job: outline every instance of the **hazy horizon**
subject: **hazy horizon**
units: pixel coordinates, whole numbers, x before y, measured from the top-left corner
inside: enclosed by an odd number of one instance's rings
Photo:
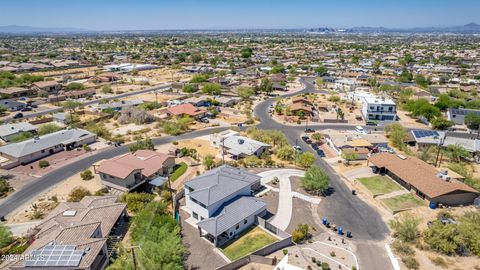
[[[398,28],[455,26],[480,21],[480,17],[477,12],[480,8],[480,1],[466,0],[457,1],[439,0],[413,1],[415,0],[393,1],[366,0],[362,1],[345,0],[333,1],[318,1],[298,0],[294,2],[283,0],[274,1],[270,0],[259,1],[249,0],[241,1],[199,0],[155,1],[151,0],[101,1],[86,0],[74,2],[70,1],[50,0],[39,1],[27,0],[3,3],[0,25],[12,25],[48,28],[76,28],[88,30],[147,30],[222,29],[276,29],[323,27],[356,27],[360,26]]]

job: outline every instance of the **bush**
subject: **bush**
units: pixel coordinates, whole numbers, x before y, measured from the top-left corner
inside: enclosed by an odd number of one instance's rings
[[[284,255],[287,255],[288,253],[288,249],[283,249],[282,251]]]
[[[330,270],[331,269],[328,263],[324,262],[321,264],[322,270]]]
[[[10,192],[12,188],[7,180],[3,179],[0,178],[0,198],[4,196],[9,192]]]
[[[307,168],[311,167],[314,163],[316,159],[315,155],[313,153],[307,152],[303,152],[298,158],[298,163],[301,167],[306,168]]]
[[[306,239],[309,235],[309,227],[307,224],[303,224],[301,223],[297,225],[295,229],[292,233],[292,241],[296,243],[300,243]]]
[[[321,168],[316,166],[312,166],[306,171],[305,176],[301,178],[301,182],[303,187],[306,191],[311,192],[317,194],[324,192],[328,189],[329,185],[329,177],[327,173]]]
[[[413,270],[418,270],[420,265],[419,264],[417,260],[413,257],[406,257],[402,258],[402,261],[408,269]]]
[[[11,244],[13,240],[12,237],[11,233],[7,227],[6,227],[2,224],[0,224],[0,248],[3,248]]]
[[[87,189],[79,186],[79,187],[74,188],[69,194],[68,202],[77,202],[81,201],[84,197],[89,196],[91,196],[91,192]]]
[[[128,208],[131,212],[135,213],[144,209],[144,207],[154,199],[155,195],[151,194],[143,193],[125,193],[120,197],[120,201],[126,203]]]
[[[44,135],[59,131],[59,130],[63,129],[61,127],[53,123],[51,123],[43,125],[38,128],[38,134],[40,135]]]
[[[82,180],[89,180],[93,178],[93,174],[91,170],[88,169],[84,170],[84,171],[80,173],[80,178],[81,176]]]
[[[139,150],[154,150],[154,145],[151,139],[147,139],[143,140],[140,140],[133,144],[129,145],[129,151],[133,153]]]
[[[394,251],[398,254],[402,256],[411,256],[415,255],[415,252],[412,247],[408,244],[400,240],[396,239],[392,244],[392,247]]]
[[[287,161],[293,161],[295,157],[295,151],[291,146],[287,145],[283,146],[277,151],[277,157],[282,160]]]
[[[438,257],[429,257],[430,260],[434,265],[439,266],[443,268],[448,268],[448,262],[444,259],[442,257],[436,256]]]
[[[45,168],[51,165],[50,164],[47,160],[40,160],[38,164],[40,168]]]
[[[420,220],[416,218],[409,214],[406,214],[396,218],[389,223],[393,230],[394,237],[396,237],[405,242],[414,242],[418,238],[420,234],[418,228]]]

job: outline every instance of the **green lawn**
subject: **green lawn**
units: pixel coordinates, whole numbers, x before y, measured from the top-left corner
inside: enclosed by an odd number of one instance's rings
[[[245,256],[261,248],[277,241],[277,239],[260,228],[259,227],[255,227],[242,233],[240,237],[233,242],[232,242],[227,246],[221,249],[220,249],[229,259],[233,261],[240,258]]]
[[[424,205],[424,204],[423,200],[412,194],[405,194],[401,195],[381,200],[393,211],[396,211],[404,209],[412,208]]]
[[[363,178],[356,179],[375,195],[378,194],[386,194],[394,191],[401,190],[401,187],[396,183],[392,180],[387,177],[383,176],[375,176],[371,177]]]
[[[176,180],[185,173],[188,167],[188,166],[185,162],[181,162],[180,164],[176,166],[173,172],[171,173],[170,178],[170,179],[172,182]]]

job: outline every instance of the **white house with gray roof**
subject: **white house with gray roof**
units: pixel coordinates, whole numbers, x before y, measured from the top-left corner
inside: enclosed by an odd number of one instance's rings
[[[36,133],[37,129],[37,127],[29,123],[25,122],[21,122],[19,123],[8,124],[2,125],[0,127],[0,137],[3,141],[8,142],[11,138],[24,132],[29,132]]]
[[[14,167],[22,164],[26,164],[64,150],[71,150],[77,147],[95,142],[96,138],[96,135],[88,131],[80,129],[66,129],[45,135],[32,138],[21,142],[8,144],[0,147],[0,156],[1,156],[9,160],[1,164],[1,167],[6,169]]]
[[[196,223],[201,234],[218,246],[239,234],[244,230],[254,224],[257,216],[264,216],[266,212],[266,203],[252,196],[252,193],[261,187],[260,181],[261,177],[242,169],[238,169],[227,165],[225,165],[209,171],[185,183],[185,190],[186,206],[192,218]]]
[[[237,135],[233,135],[225,138],[223,144],[224,151],[232,156],[232,158],[237,159],[242,158],[253,155],[259,157],[271,147],[270,145],[265,143],[248,138],[243,136]]]

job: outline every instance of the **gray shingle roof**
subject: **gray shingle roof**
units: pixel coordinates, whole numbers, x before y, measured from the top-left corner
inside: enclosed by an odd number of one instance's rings
[[[253,155],[259,148],[264,147],[269,147],[270,145],[242,136],[230,136],[224,139],[224,146],[229,149],[228,152],[229,152],[236,155],[241,154],[249,155]]]
[[[266,203],[263,201],[254,197],[248,197],[244,196],[237,199],[225,205],[222,209],[219,214],[214,217],[206,219],[197,223],[198,226],[212,235],[217,236],[221,234],[234,226],[250,216],[266,208]]]
[[[34,131],[38,129],[33,125],[29,123],[25,122],[19,122],[21,123],[9,124],[1,125],[0,128],[0,137],[3,137],[15,134],[22,132]]]
[[[194,189],[189,193],[190,197],[208,206],[229,196],[248,186],[250,186],[257,182],[259,182],[261,177],[242,169],[238,169],[227,165],[222,166],[209,171],[185,183],[185,186]]]
[[[37,152],[50,147],[64,143],[71,142],[79,140],[83,140],[86,136],[96,136],[96,135],[88,131],[80,129],[67,129],[45,135],[20,142],[10,144],[0,147],[0,153],[4,153],[10,156],[17,158]]]

